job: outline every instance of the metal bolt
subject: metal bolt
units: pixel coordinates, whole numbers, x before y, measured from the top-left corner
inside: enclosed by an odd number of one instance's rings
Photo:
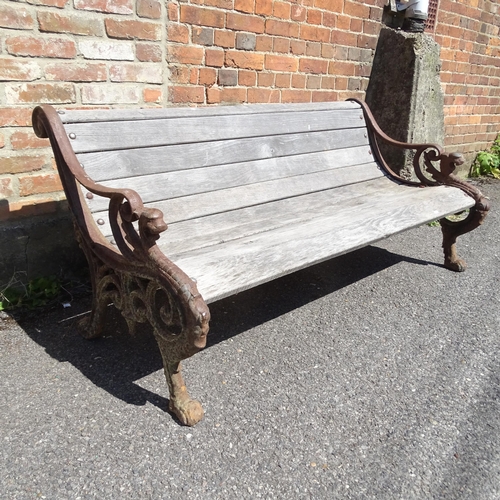
[[[101,218],[97,220],[97,224],[100,225],[104,225],[105,221]]]
[[[76,134],[74,133],[70,133],[69,136],[70,139],[76,139]]]
[[[112,245],[116,245],[116,244],[115,240],[111,240],[110,242]]]
[[[65,112],[64,110],[58,110],[57,113],[62,115],[66,113]]]
[[[370,150],[368,151],[369,155],[372,155],[372,151]]]
[[[94,195],[92,193],[88,192],[86,194],[86,198],[89,199],[93,199]]]

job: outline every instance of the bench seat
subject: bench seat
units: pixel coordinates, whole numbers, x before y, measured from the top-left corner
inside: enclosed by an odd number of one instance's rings
[[[490,206],[479,190],[452,174],[463,160],[459,154],[445,154],[439,146],[402,144],[383,134],[364,102],[354,101],[325,103],[247,105],[226,107],[111,110],[55,110],[50,106],[37,107],[33,114],[33,124],[38,137],[49,137],[65,192],[74,218],[77,237],[89,261],[94,295],[91,314],[82,325],[84,335],[90,339],[102,334],[107,307],[111,302],[121,311],[131,330],[139,323],[150,322],[162,354],[170,396],[169,407],[183,424],[194,425],[203,417],[202,405],[190,398],[180,372],[180,362],[205,346],[210,316],[208,304],[279,277],[373,243],[394,234],[439,219],[442,226],[445,267],[462,272],[466,265],[456,252],[456,237],[480,225]],[[415,180],[402,179],[384,160],[378,142],[414,151]],[[445,217],[468,209],[468,214],[460,221],[450,221]]]

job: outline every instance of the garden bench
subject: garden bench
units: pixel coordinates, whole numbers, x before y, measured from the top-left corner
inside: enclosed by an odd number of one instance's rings
[[[456,166],[464,162],[459,154],[445,154],[437,145],[410,145],[391,140],[379,129],[366,105],[358,100],[328,103],[246,105],[222,107],[109,110],[56,110],[50,106],[39,106],[33,112],[33,125],[38,137],[49,137],[66,196],[74,217],[77,238],[89,261],[93,290],[92,310],[84,326],[84,335],[89,338],[101,335],[104,314],[110,302],[119,309],[132,330],[137,323],[150,322],[162,355],[170,395],[169,408],[183,424],[194,425],[204,416],[200,403],[189,396],[180,372],[180,362],[205,346],[210,314],[207,304],[417,226],[441,219],[446,267],[461,272],[466,264],[456,255],[456,237],[480,225],[490,205],[478,189],[452,174]],[[415,180],[406,180],[397,175],[385,162],[379,148],[380,141],[414,151]],[[464,220],[448,220],[446,216],[468,210]]]

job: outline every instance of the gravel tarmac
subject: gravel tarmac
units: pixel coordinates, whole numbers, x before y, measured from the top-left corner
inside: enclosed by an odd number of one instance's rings
[[[480,188],[492,198],[493,209],[483,226],[459,239],[459,252],[470,266],[464,274],[443,269],[439,227],[423,226],[371,246],[213,304],[209,347],[184,363],[184,373],[190,393],[204,404],[206,418],[194,428],[183,427],[166,411],[168,398],[160,357],[150,330],[130,336],[115,313],[110,315],[105,336],[92,342],[78,336],[75,317],[89,310],[89,296],[73,299],[70,308],[56,307],[14,317],[3,314],[0,323],[1,436],[0,495],[2,499],[398,499],[500,499],[500,182],[484,182]]]

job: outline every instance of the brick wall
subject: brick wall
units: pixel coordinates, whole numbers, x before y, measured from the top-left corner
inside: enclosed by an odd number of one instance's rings
[[[63,207],[59,181],[46,142],[35,137],[30,126],[31,109],[38,103],[51,103],[61,107],[203,105],[243,102],[285,102],[339,100],[354,96],[363,97],[368,81],[385,0],[27,0],[0,2],[0,81],[4,82],[0,88],[0,221],[41,213],[54,213]],[[440,0],[434,37],[442,47],[442,81],[446,96],[446,144],[469,155],[488,146],[500,128],[499,9],[496,0]]]
[[[36,138],[31,128],[31,112],[34,106],[43,102],[65,107],[126,106],[161,105],[165,103],[168,70],[166,58],[165,4],[156,0],[29,0],[25,2],[6,1],[0,2],[0,79],[3,83],[0,92],[0,221],[37,214],[60,211],[63,197],[59,180],[46,141]]]
[[[468,160],[472,161],[477,151],[490,147],[492,142],[500,131],[500,7],[497,0],[470,0],[466,1],[448,0],[439,0],[435,39],[441,46],[442,71],[441,80],[445,95],[445,115],[446,147],[465,153]]]

